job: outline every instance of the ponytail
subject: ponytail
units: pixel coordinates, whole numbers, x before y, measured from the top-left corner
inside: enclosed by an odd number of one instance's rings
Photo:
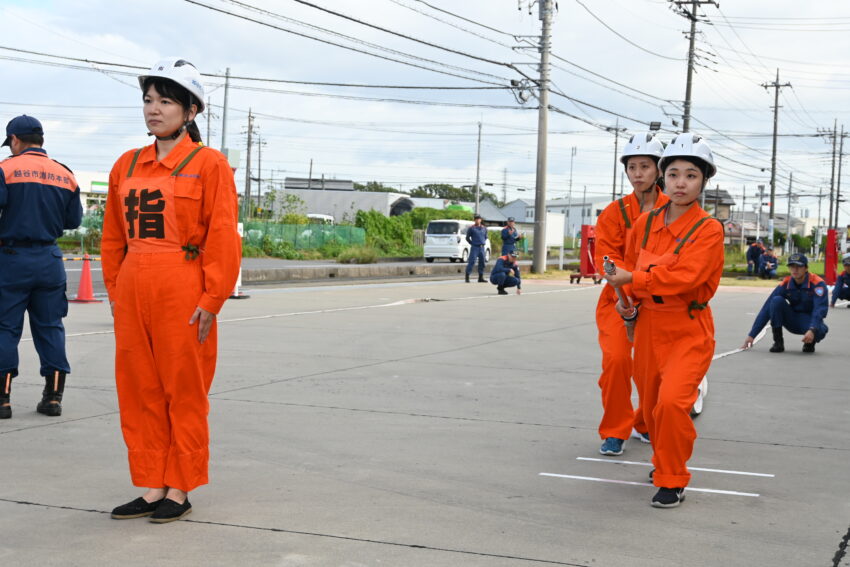
[[[202,137],[196,122],[193,120],[186,125],[186,129],[187,133],[192,141],[197,143],[202,141]]]

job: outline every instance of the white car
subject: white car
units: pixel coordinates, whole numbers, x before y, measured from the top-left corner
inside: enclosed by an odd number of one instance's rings
[[[430,221],[425,231],[424,257],[427,262],[432,262],[437,258],[446,258],[453,262],[461,261],[466,262],[469,257],[471,245],[466,241],[466,230],[475,223],[471,221],[452,219],[439,219]],[[491,254],[491,245],[488,237],[485,246],[485,260],[489,262]]]

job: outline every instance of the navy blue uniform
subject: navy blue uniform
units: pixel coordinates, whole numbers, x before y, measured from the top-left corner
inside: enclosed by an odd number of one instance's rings
[[[828,311],[828,289],[823,279],[814,274],[808,273],[802,284],[798,285],[790,276],[785,278],[780,285],[776,287],[768,298],[757,316],[749,336],[754,337],[770,322],[771,327],[778,328],[783,327],[793,334],[805,334],[809,329],[813,330],[816,342],[822,341],[829,329],[823,321]]]
[[[758,270],[760,257],[764,251],[763,247],[758,243],[752,243],[746,251],[746,259],[748,263],[747,270],[748,275],[753,275],[754,270]]]
[[[838,277],[834,286],[831,304],[833,307],[838,299],[850,300],[850,274],[846,268]]]
[[[65,352],[65,337],[62,319],[67,313],[66,278],[61,252],[55,241],[67,229],[74,229],[80,225],[82,214],[79,189],[72,173],[64,166],[49,158],[42,148],[27,148],[18,155],[0,162],[0,373],[17,377],[19,360],[17,349],[23,327],[24,311],[28,312],[33,341],[39,356],[41,376],[48,376],[57,371],[69,373],[70,369]]]
[[[764,278],[775,278],[777,274],[778,259],[774,256],[765,253],[760,255],[757,262],[758,266],[758,275]]]
[[[521,278],[518,264],[515,259],[511,259],[507,256],[500,256],[497,260],[490,274],[490,282],[495,285],[502,288],[515,287],[521,290]]]
[[[506,255],[516,250],[516,244],[521,238],[521,237],[517,229],[506,226],[501,232],[502,244],[501,255]]]
[[[472,225],[467,229],[466,236],[466,241],[471,245],[470,252],[466,269],[466,276],[471,273],[476,260],[478,260],[478,268],[479,276],[483,277],[486,260],[485,246],[488,238],[487,233],[487,228],[484,226]]]

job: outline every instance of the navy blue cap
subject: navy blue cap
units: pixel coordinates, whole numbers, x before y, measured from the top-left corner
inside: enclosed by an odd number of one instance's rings
[[[513,257],[517,257],[518,256],[518,252],[516,250],[512,250],[507,254]]]
[[[786,262],[788,266],[796,265],[799,266],[808,267],[808,261],[807,257],[803,254],[799,253],[794,253],[789,256]]]
[[[507,218],[507,222],[515,222],[515,218],[511,216]]]
[[[4,142],[1,146],[10,146],[12,135],[18,136],[30,134],[44,134],[43,128],[41,124],[36,118],[26,115],[22,115],[12,119],[6,126],[6,138]]]

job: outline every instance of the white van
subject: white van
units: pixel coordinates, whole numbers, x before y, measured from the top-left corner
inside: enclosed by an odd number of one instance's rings
[[[427,262],[432,262],[437,258],[447,258],[452,262],[460,261],[464,262],[468,260],[471,246],[466,240],[466,230],[475,223],[471,221],[452,219],[439,219],[430,221],[425,231],[424,257]],[[485,259],[489,262],[491,251],[489,236],[485,246]]]

